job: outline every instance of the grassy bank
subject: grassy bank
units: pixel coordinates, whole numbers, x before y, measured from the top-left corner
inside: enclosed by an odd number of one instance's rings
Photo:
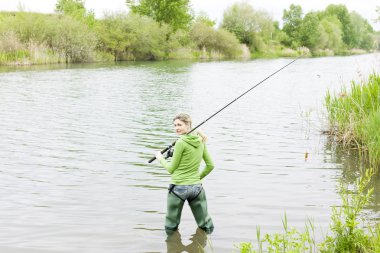
[[[335,137],[337,141],[342,143],[345,148],[355,148],[359,150],[361,154],[368,158],[372,167],[379,168],[380,164],[380,77],[379,73],[370,75],[367,82],[362,83],[352,82],[350,89],[344,88],[337,94],[331,94],[329,91],[326,96],[325,101],[330,123],[330,133]]]
[[[284,13],[283,28],[264,11],[257,11],[247,3],[236,3],[225,10],[222,21],[219,26],[205,14],[194,15],[190,10],[189,1],[179,1],[174,10],[166,7],[167,1],[138,1],[143,7],[133,1],[126,1],[132,11],[106,14],[100,19],[96,19],[93,11],[85,9],[84,0],[57,0],[55,14],[32,13],[21,10],[18,12],[0,12],[0,65],[18,65],[89,62],[182,59],[207,59],[218,60],[222,59],[295,57],[300,55],[309,56],[322,56],[345,55],[372,52],[379,48],[380,37],[366,20],[355,12],[351,12],[343,5],[330,5],[318,13],[312,12],[303,15],[301,6],[292,5]],[[156,3],[162,5],[157,12],[150,12],[152,6],[157,9]],[[178,15],[173,15],[175,10]]]
[[[316,242],[314,233],[315,229],[314,222],[308,221],[304,230],[300,231],[294,228],[289,227],[286,217],[283,220],[284,233],[266,234],[263,237],[260,233],[260,229],[257,229],[257,242],[254,244],[246,242],[240,243],[237,247],[241,253],[260,253],[264,252],[283,253],[304,253],[308,252],[335,253],[353,253],[357,252],[368,253],[373,253],[380,252],[380,224],[372,224],[364,220],[362,214],[363,209],[371,200],[373,192],[373,188],[368,187],[371,179],[374,174],[374,170],[367,170],[365,175],[359,178],[354,185],[353,189],[347,184],[341,183],[340,194],[342,205],[338,207],[333,207],[330,226],[330,230],[323,239],[322,242]]]
[[[83,19],[61,14],[47,14],[24,12],[0,12],[0,65],[20,65],[62,63],[95,62],[141,60],[192,59],[214,59],[237,58],[242,57],[242,46],[233,34],[227,31],[214,29],[213,27],[195,23],[188,31],[174,31],[167,25],[158,23],[149,17],[131,13],[127,14],[110,14],[99,20],[94,20],[90,23]]]

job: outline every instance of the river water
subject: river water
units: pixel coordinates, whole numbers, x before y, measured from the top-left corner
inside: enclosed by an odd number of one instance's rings
[[[199,242],[207,252],[234,252],[236,243],[256,240],[256,227],[260,227],[262,233],[282,232],[282,220],[286,212],[289,226],[302,229],[309,218],[313,220],[318,234],[327,233],[332,206],[341,204],[338,193],[340,179],[351,184],[358,175],[356,158],[341,152],[321,131],[328,129],[323,100],[327,90],[337,91],[352,80],[361,80],[374,70],[380,70],[380,54],[370,55],[300,59],[250,92],[201,127],[209,138],[208,147],[216,166],[214,170],[204,181],[210,213],[215,223],[215,232],[207,238],[196,232],[196,225],[189,208],[185,205],[179,232],[182,237],[167,241],[163,228],[166,209],[166,189],[170,179],[168,173],[156,163],[147,163],[154,153],[176,139],[171,122],[176,113],[184,111],[192,115],[194,124],[198,124],[246,90],[292,60],[289,59],[207,62],[184,62],[180,61],[60,66],[0,68],[0,252],[89,252],[93,253],[146,252],[169,252],[197,252]],[[375,199],[368,208],[368,215],[375,220],[380,216],[380,185],[375,183]]]

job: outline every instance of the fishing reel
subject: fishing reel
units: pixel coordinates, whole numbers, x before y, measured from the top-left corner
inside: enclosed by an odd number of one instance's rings
[[[165,159],[169,159],[168,158],[173,156],[174,151],[174,147],[170,147],[167,152],[166,155]]]

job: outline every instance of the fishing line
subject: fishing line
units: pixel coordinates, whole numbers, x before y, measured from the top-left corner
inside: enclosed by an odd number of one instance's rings
[[[187,133],[189,134],[194,131],[198,128],[204,124],[209,120],[218,114],[226,108],[232,104],[258,86],[263,83],[271,77],[287,67],[302,57],[304,55],[301,55],[293,60],[289,63],[285,65],[268,76],[253,86],[243,93],[227,104],[219,110],[213,114],[205,120],[195,127],[190,131]],[[161,153],[162,154],[163,154],[169,150],[175,145],[176,141],[174,141],[174,142],[164,149],[160,151]],[[157,157],[152,157],[148,162],[150,163],[154,161],[156,158]]]

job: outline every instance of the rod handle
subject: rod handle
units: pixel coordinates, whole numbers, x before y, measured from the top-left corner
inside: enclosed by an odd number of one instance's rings
[[[163,154],[169,150],[172,146],[171,144],[170,146],[169,146],[166,148],[160,151],[161,154]],[[149,163],[153,162],[156,158],[155,156],[151,158],[148,162]]]

